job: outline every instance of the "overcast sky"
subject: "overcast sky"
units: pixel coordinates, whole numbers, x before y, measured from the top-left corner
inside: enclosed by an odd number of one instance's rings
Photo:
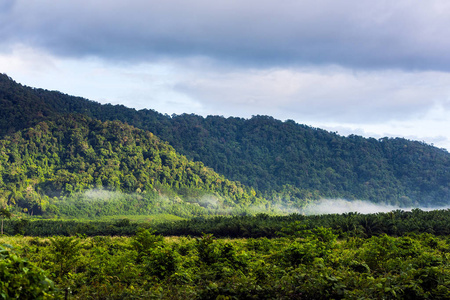
[[[343,135],[356,134],[375,137],[398,136],[427,142],[441,148],[450,149],[450,0],[413,1],[317,0],[239,0],[174,0],[157,1],[147,0],[32,0],[0,0],[0,71],[25,85],[59,91],[104,103],[121,104],[139,109],[147,108],[170,114],[189,113],[246,117],[259,114],[272,116],[281,120],[292,119],[299,123],[336,131]]]

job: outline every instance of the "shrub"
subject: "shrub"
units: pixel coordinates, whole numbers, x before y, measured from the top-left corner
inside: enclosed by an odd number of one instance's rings
[[[6,249],[0,246],[0,297],[4,299],[37,299],[52,298],[52,293],[54,289],[54,283],[49,279],[47,277],[43,270],[39,268],[27,260],[16,255],[12,249]]]

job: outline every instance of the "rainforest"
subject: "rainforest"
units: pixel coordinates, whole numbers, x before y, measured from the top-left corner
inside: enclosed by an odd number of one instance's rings
[[[4,74],[0,74],[0,296],[4,299],[327,299],[448,299],[450,287],[450,153],[423,142],[399,138],[365,138],[356,135],[344,136],[291,121],[280,121],[268,116],[254,116],[250,119],[216,116],[203,117],[191,114],[167,115],[149,109],[137,110],[118,105],[107,105],[57,92],[23,86]],[[334,199],[391,207],[391,211],[367,213],[352,212],[320,214],[314,212],[315,205]]]

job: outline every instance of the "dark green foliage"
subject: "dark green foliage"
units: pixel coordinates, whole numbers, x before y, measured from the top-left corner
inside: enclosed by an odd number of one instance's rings
[[[400,236],[413,232],[420,233],[433,233],[437,235],[450,235],[450,210],[423,211],[417,210],[410,212],[398,210],[386,213],[368,214],[367,215],[354,213],[337,215],[339,214],[312,216],[307,216],[296,214],[285,216],[270,216],[263,214],[253,216],[239,216],[229,217],[199,218],[167,224],[156,225],[155,229],[166,235],[183,235],[200,236],[204,233],[210,233],[222,237],[244,237],[248,238],[286,236],[306,237],[309,231],[321,227],[331,228],[342,237],[346,238],[353,237],[368,237],[385,233],[389,235]]]
[[[203,162],[225,176],[251,186],[277,201],[296,204],[300,206],[319,197],[343,197],[351,199],[365,199],[377,202],[381,201],[407,207],[418,203],[440,205],[447,203],[450,199],[449,189],[450,175],[450,157],[447,152],[424,144],[403,139],[366,139],[358,136],[342,137],[336,134],[290,122],[282,122],[269,117],[257,116],[248,120],[210,116],[206,118],[190,115],[173,116],[168,121],[173,130],[171,134],[155,131],[155,134],[168,141],[183,154]]]
[[[148,229],[150,225],[155,232],[150,234],[169,236],[193,236],[200,237],[205,235],[212,234],[217,237],[246,238],[256,238],[265,237],[269,238],[282,237],[308,238],[312,233],[325,241],[336,234],[341,238],[350,239],[354,237],[364,238],[386,234],[392,236],[404,236],[414,234],[432,234],[438,236],[450,235],[450,210],[423,211],[415,210],[414,212],[398,211],[365,215],[361,214],[352,214],[309,216],[294,214],[286,216],[271,216],[264,214],[252,216],[212,217],[208,218],[202,217],[179,221],[154,223],[138,223],[127,220],[107,221],[42,220],[5,220],[5,233],[9,235],[21,234],[30,236],[77,235],[95,236],[100,235],[133,235],[140,226]],[[381,224],[375,232],[372,227],[368,229],[363,228],[360,224],[368,219],[373,219],[376,224]],[[439,245],[434,238],[424,235],[424,242],[429,247],[439,248]],[[332,235],[327,236],[328,231],[321,232],[321,227],[332,229]],[[254,246],[261,250],[265,247],[258,242]],[[345,228],[342,224],[346,224]]]

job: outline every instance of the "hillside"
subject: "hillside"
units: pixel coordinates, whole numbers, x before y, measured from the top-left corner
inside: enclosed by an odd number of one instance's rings
[[[231,182],[205,166],[200,162],[193,162],[175,152],[173,148],[150,133],[116,121],[101,122],[82,115],[67,115],[44,121],[33,127],[15,133],[0,140],[0,198],[8,204],[26,208],[30,213],[39,214],[47,208],[50,197],[72,196],[93,189],[157,196],[170,196],[173,201],[187,201],[198,203],[203,196],[213,197],[221,207],[240,206],[244,207],[262,200],[255,197],[255,192],[237,182]]]
[[[357,136],[343,137],[331,132],[298,124],[292,121],[283,122],[267,116],[258,116],[248,119],[213,116],[204,117],[188,114],[168,116],[149,110],[136,110],[122,106],[104,105],[81,98],[44,90],[25,87],[4,75],[0,77],[0,99],[2,106],[0,114],[5,117],[0,125],[0,132],[4,135],[29,126],[53,115],[64,113],[80,113],[103,121],[118,120],[151,132],[174,147],[178,152],[195,161],[200,161],[226,177],[252,187],[270,199],[300,206],[307,201],[322,197],[360,199],[406,206],[413,205],[444,205],[450,203],[450,155],[447,151],[419,142],[398,138],[368,139]]]

